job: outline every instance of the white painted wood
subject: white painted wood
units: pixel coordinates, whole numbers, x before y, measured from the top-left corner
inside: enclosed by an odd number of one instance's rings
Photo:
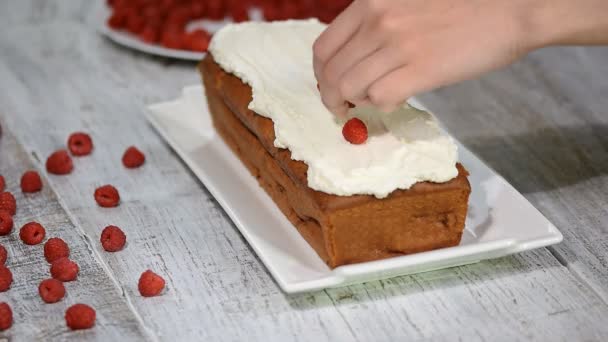
[[[84,235],[83,231],[74,225],[61,206],[53,191],[45,179],[42,192],[32,194],[23,194],[19,187],[20,176],[24,171],[34,169],[29,157],[4,128],[4,133],[0,140],[0,174],[5,176],[7,183],[7,190],[13,193],[17,201],[17,212],[14,217],[15,227],[10,235],[0,237],[0,242],[7,250],[9,255],[7,265],[13,274],[14,280],[10,289],[0,294],[0,302],[8,302],[12,307],[14,318],[14,326],[9,330],[0,333],[0,340],[5,337],[12,341],[55,340],[70,340],[85,339],[102,341],[126,339],[131,340],[143,340],[147,335],[142,328],[141,319],[128,303],[118,285],[105,270],[101,260],[95,255],[92,237]],[[66,295],[62,301],[52,304],[45,304],[38,295],[38,286],[41,281],[50,277],[49,266],[44,257],[43,243],[33,246],[24,245],[19,238],[19,230],[22,225],[31,221],[40,222],[46,229],[46,239],[53,237],[61,237],[71,248],[70,258],[79,265],[80,271],[76,281],[65,283]],[[64,317],[65,311],[69,306],[76,303],[85,303],[96,309],[97,315],[96,326],[92,329],[81,332],[72,332],[67,328]]]
[[[525,195],[564,234],[565,242],[549,249],[575,274],[589,284],[608,303],[608,62],[608,47],[596,48],[554,48],[536,52],[523,61],[506,70],[494,73],[479,80],[467,82],[427,95],[424,99],[431,109],[441,114],[444,121],[453,133]]]
[[[283,294],[216,203],[143,119],[144,105],[175,97],[183,86],[199,82],[194,65],[150,57],[121,48],[96,34],[88,22],[89,1],[35,1],[7,0],[0,4],[0,21],[14,24],[0,31],[0,117],[26,150],[43,161],[50,152],[64,145],[68,134],[78,129],[91,132],[96,145],[93,156],[75,159],[75,172],[69,177],[50,176],[48,181],[70,216],[62,221],[85,234],[93,251],[99,254],[145,326],[106,324],[127,340],[141,338],[142,334],[123,332],[147,330],[151,340],[258,340],[262,341],[421,340],[608,340],[608,327],[604,324],[608,311],[600,286],[606,275],[606,245],[600,238],[606,224],[603,162],[592,163],[590,157],[601,158],[606,138],[584,139],[588,135],[568,134],[555,128],[556,124],[589,125],[600,120],[604,102],[592,94],[582,95],[587,101],[552,102],[552,97],[583,93],[581,82],[590,77],[601,94],[608,72],[600,70],[542,83],[549,65],[560,65],[549,52],[542,52],[506,71],[426,96],[425,104],[442,115],[450,129],[503,174],[568,235],[564,244],[552,251],[544,249],[474,265],[290,297]],[[167,278],[167,290],[161,298],[141,299],[134,285],[141,271],[150,267]],[[123,227],[130,241],[124,251],[112,254],[103,252],[97,241],[100,230],[109,223]],[[99,209],[91,198],[95,186],[113,182],[124,197],[120,208]],[[119,163],[124,148],[136,143],[149,156],[145,167],[126,171]],[[585,50],[558,51],[559,58],[573,59],[574,69],[599,64],[604,53]],[[560,150],[571,151],[564,142],[577,142],[587,157],[576,171],[564,171]],[[547,126],[556,133],[534,141],[535,128]],[[16,340],[28,340],[18,325],[10,334]],[[49,335],[55,331],[35,320],[28,320],[27,326],[37,325]],[[127,312],[124,301],[115,301],[107,306]],[[49,215],[65,216],[61,208],[44,208]],[[562,113],[582,111],[577,122]],[[577,173],[596,175],[575,182]],[[35,298],[22,298],[27,307],[33,306]],[[83,243],[78,253],[91,253]],[[11,180],[20,172],[9,169]],[[566,268],[552,254],[567,262]]]

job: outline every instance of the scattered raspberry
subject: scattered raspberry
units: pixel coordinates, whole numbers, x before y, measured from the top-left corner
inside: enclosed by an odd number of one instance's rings
[[[66,324],[70,329],[75,330],[88,329],[94,326],[96,317],[96,313],[94,309],[88,305],[82,304],[75,304],[67,309],[65,315]]]
[[[19,234],[21,239],[25,244],[30,245],[34,245],[38,244],[44,240],[45,235],[45,231],[44,227],[40,224],[36,222],[29,222],[22,227]]]
[[[37,192],[41,190],[43,186],[42,181],[37,171],[26,171],[22,176],[20,183],[22,192],[27,193],[32,193]]]
[[[138,287],[140,294],[145,297],[149,297],[156,296],[160,294],[164,288],[165,284],[165,280],[160,276],[150,270],[146,270],[140,277]]]
[[[12,325],[13,322],[12,311],[9,305],[5,302],[1,302],[0,305],[0,331],[3,331],[9,329]]]
[[[10,287],[13,280],[12,272],[5,266],[4,265],[0,265],[0,292],[3,292],[7,291]]]
[[[3,176],[1,174],[0,177],[0,192],[3,192],[5,188],[5,180]]]
[[[67,143],[69,151],[75,156],[82,156],[89,155],[93,148],[93,143],[91,138],[88,134],[81,132],[77,132],[70,135]]]
[[[0,266],[1,266],[5,265],[8,257],[8,253],[6,249],[3,245],[0,245]]]
[[[94,195],[95,199],[99,206],[104,207],[117,207],[120,201],[120,197],[119,193],[117,189],[111,185],[105,185],[96,189]]]
[[[65,175],[70,173],[73,169],[73,164],[71,158],[66,150],[58,150],[49,156],[46,162],[46,168],[48,172],[53,174],[60,175]]]
[[[2,210],[0,210],[0,236],[4,236],[10,234],[14,225],[12,217],[9,212]]]
[[[145,155],[139,150],[135,147],[131,145],[125,152],[122,158],[122,161],[125,167],[130,168],[136,168],[141,166],[145,161]]]
[[[49,239],[44,245],[44,255],[46,259],[50,264],[57,260],[61,258],[65,258],[69,257],[70,250],[66,242],[60,238],[53,237]]]
[[[72,281],[76,279],[79,272],[79,268],[77,264],[66,257],[64,257],[54,261],[51,265],[50,270],[51,276],[55,279],[65,282]]]
[[[100,241],[104,249],[109,252],[115,252],[121,250],[124,246],[126,242],[126,236],[122,230],[118,227],[114,226],[107,226],[102,232],[101,236]]]
[[[39,286],[39,292],[40,296],[44,302],[49,303],[55,303],[61,300],[65,295],[65,288],[62,282],[58,280],[50,278],[42,281]]]
[[[367,127],[360,119],[356,118],[352,118],[346,122],[343,128],[342,133],[345,139],[352,144],[360,144],[364,143],[367,139],[368,135]]]
[[[11,215],[15,215],[16,211],[16,201],[12,193],[8,192],[3,192],[1,193],[0,194],[0,211],[5,211],[9,213]]]

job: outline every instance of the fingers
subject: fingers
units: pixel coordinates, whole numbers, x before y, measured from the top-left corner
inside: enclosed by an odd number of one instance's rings
[[[324,77],[325,73],[324,70],[327,63],[356,33],[360,26],[363,18],[363,14],[359,9],[359,2],[355,1],[333,21],[331,25],[318,37],[313,46],[313,62],[314,72],[319,84],[323,102],[330,111],[339,116],[345,116],[348,110],[348,108],[340,94],[335,90],[328,86]]]
[[[315,72],[315,76],[319,79],[321,69],[330,58],[356,33],[363,19],[363,15],[359,9],[358,1],[355,1],[334,19],[330,26],[315,40],[313,47],[313,64]]]
[[[347,100],[360,106],[368,95],[368,89],[373,83],[389,73],[405,65],[406,63],[400,48],[393,46],[379,49],[356,64],[346,72],[342,76],[338,83],[341,95]]]
[[[345,72],[380,48],[380,40],[373,37],[367,32],[360,28],[356,34],[347,42],[344,45],[324,66],[323,75],[326,82],[333,87],[338,87],[340,79],[342,78]]]
[[[435,69],[422,63],[417,64],[410,64],[399,68],[391,72],[377,80],[370,86],[367,93],[372,103],[384,112],[392,112],[404,103],[407,99],[415,94],[433,89],[439,86],[443,85],[441,79],[437,78]]]

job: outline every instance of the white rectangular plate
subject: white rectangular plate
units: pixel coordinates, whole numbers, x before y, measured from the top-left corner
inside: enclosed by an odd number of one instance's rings
[[[376,261],[344,266],[331,270],[300,235],[220,137],[216,134],[212,124],[202,86],[185,87],[181,97],[174,101],[149,106],[148,119],[198,177],[221,205],[285,292],[291,293],[316,290],[466,264],[559,243],[563,235],[515,189],[463,146],[459,144],[459,159],[469,171],[472,190],[465,231],[459,246]]]

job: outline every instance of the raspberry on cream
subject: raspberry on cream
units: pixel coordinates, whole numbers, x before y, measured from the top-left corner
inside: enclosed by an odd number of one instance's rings
[[[312,65],[312,44],[326,26],[314,20],[274,22],[270,23],[256,22],[228,25],[215,34],[209,49],[215,60],[224,70],[237,76],[251,87],[253,100],[249,105],[249,109],[274,121],[276,147],[289,149],[293,159],[305,162],[308,166],[307,180],[309,188],[328,193],[343,196],[367,194],[382,198],[397,189],[407,189],[417,182],[428,181],[440,183],[446,182],[457,176],[457,147],[453,140],[440,130],[436,119],[430,114],[407,105],[390,114],[384,114],[374,108],[357,107],[351,110],[351,116],[361,118],[369,128],[369,137],[365,144],[357,145],[351,144],[343,138],[342,129],[344,124],[325,108],[319,95]]]

